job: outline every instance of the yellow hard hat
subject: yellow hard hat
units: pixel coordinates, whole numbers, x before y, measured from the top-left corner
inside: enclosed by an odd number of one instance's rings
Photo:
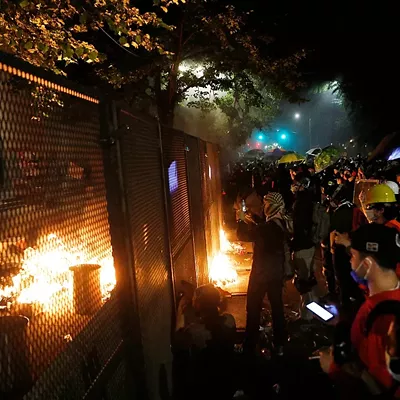
[[[396,198],[394,193],[392,189],[388,186],[384,184],[378,184],[373,187],[368,191],[367,196],[366,203],[367,205],[371,204],[380,203],[394,203],[396,202]]]

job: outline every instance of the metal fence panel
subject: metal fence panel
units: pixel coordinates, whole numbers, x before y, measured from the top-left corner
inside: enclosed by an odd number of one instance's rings
[[[221,169],[220,150],[219,146],[216,144],[213,145],[214,155],[214,172],[215,170],[214,176],[216,188],[216,194],[215,192],[216,199],[215,199],[218,205],[218,211],[219,223],[222,228],[223,223],[222,216],[223,209],[222,211],[222,184]]]
[[[170,213],[170,222],[171,242],[175,283],[176,290],[179,291],[181,287],[180,283],[183,280],[196,284],[196,272],[193,245],[192,224],[190,212],[187,167],[187,147],[185,143],[185,134],[179,131],[164,127],[162,137],[163,143],[165,172],[168,179],[168,202]]]
[[[210,204],[211,199],[210,192],[209,171],[209,167],[207,151],[207,146],[205,142],[199,139],[199,149],[200,165],[201,179],[202,197],[204,220],[204,228],[206,243],[207,263],[208,267],[211,264],[213,256],[212,237],[211,223]]]
[[[171,322],[171,316],[173,308],[170,271],[169,266],[169,252],[166,242],[166,220],[164,204],[163,170],[161,160],[159,134],[156,124],[138,118],[126,110],[122,110],[119,115],[120,125],[125,127],[121,139],[121,152],[128,211],[130,222],[134,257],[138,304],[140,315],[141,332],[145,358],[145,365],[150,399],[157,399],[160,391],[165,389],[159,381],[160,375],[166,370],[169,376],[171,361],[170,342]]]
[[[165,165],[168,169],[167,174],[168,178],[169,194],[171,209],[172,222],[171,243],[173,257],[177,254],[186,243],[191,234],[190,217],[188,194],[187,182],[186,159],[184,137],[183,133],[172,129],[163,127],[163,144]]]
[[[44,78],[33,69],[28,71],[20,68],[20,64],[11,65],[0,62],[0,316],[0,398],[9,398],[42,399],[58,398],[81,399],[119,346],[121,338],[117,299],[114,292],[115,276],[110,239],[100,136],[98,100],[83,93]]]
[[[155,121],[132,114],[124,107],[116,117],[118,144],[112,151],[102,149],[100,144],[107,145],[108,136],[104,134],[104,118],[97,99],[55,79],[45,79],[41,72],[18,62],[5,65],[0,59],[0,397],[6,399],[116,399],[133,398],[138,389],[135,380],[140,380],[144,363],[150,399],[157,399],[168,391],[171,362],[170,341],[174,309],[173,285],[182,279],[201,284],[208,282],[207,264],[218,250],[220,197],[218,157],[216,147],[177,131],[164,128],[162,134]],[[112,224],[114,251],[111,246],[109,218]],[[139,361],[131,362],[136,350]],[[117,255],[115,275],[113,253]],[[110,172],[105,180],[104,165]],[[126,241],[124,246],[118,246],[117,240]],[[114,166],[109,156],[119,160]],[[116,233],[120,221],[122,234]]]
[[[219,236],[220,231],[221,227],[220,222],[220,213],[219,215],[220,207],[220,187],[218,183],[218,177],[219,171],[217,159],[217,155],[215,149],[215,145],[207,142],[207,159],[209,167],[209,182],[210,204],[210,210],[209,210],[211,222],[211,234],[213,239],[212,244],[212,254],[214,255],[218,252],[220,247]]]
[[[200,163],[199,144],[199,139],[186,134],[185,138],[187,149],[187,158],[188,180],[191,218],[193,229],[195,255],[197,280],[198,285],[202,285],[208,283],[209,279],[208,276],[207,257],[205,233],[203,201],[202,194],[202,176]]]

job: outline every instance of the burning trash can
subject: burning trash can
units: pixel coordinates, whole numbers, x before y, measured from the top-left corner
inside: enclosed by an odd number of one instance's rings
[[[82,315],[92,315],[100,309],[102,304],[102,296],[100,278],[100,272],[101,266],[96,264],[81,264],[70,268],[73,273],[73,294],[75,313]]]

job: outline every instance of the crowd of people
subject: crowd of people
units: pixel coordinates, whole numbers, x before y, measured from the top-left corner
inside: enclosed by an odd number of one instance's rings
[[[400,274],[400,240],[399,195],[400,169],[398,165],[380,161],[369,163],[360,157],[353,159],[341,159],[323,171],[316,173],[313,164],[304,162],[297,165],[278,165],[255,162],[246,165],[239,163],[231,174],[231,188],[234,192],[238,240],[253,243],[253,260],[247,294],[247,319],[242,356],[247,360],[255,359],[260,352],[260,322],[265,294],[271,306],[274,354],[278,358],[284,355],[288,340],[288,335],[283,298],[283,290],[285,283],[292,280],[300,295],[299,323],[309,324],[317,318],[306,306],[314,302],[328,309],[334,304],[338,311],[331,324],[335,325],[332,345],[320,351],[318,357],[320,370],[330,377],[340,398],[400,398]],[[177,398],[187,398],[188,391],[193,398],[209,398],[217,393],[219,398],[231,399],[238,388],[239,370],[234,350],[236,325],[233,316],[223,313],[221,291],[211,285],[186,291],[180,303],[174,343],[175,371],[181,378]],[[326,295],[319,296],[315,258],[319,251],[321,255],[326,286]]]
[[[299,316],[305,323],[315,316],[305,307],[314,301],[320,304],[335,304],[340,309],[336,340],[332,347],[320,354],[321,368],[338,382],[355,379],[366,389],[365,393],[400,395],[398,376],[390,367],[390,363],[398,360],[396,350],[388,351],[391,342],[389,331],[399,332],[395,311],[399,310],[400,298],[399,270],[400,252],[399,194],[400,170],[397,165],[380,161],[369,164],[359,156],[355,159],[342,159],[316,175],[313,163],[302,163],[298,165],[264,165],[254,162],[250,180],[240,164],[235,172],[235,183],[239,184],[236,206],[239,239],[254,242],[254,256],[247,296],[247,320],[244,350],[251,354],[257,352],[258,323],[264,295],[267,294],[271,306],[276,354],[282,355],[287,341],[282,294],[285,279],[291,279],[293,274],[295,286],[301,296]],[[315,274],[315,253],[321,250],[327,293],[325,297],[319,299]],[[384,310],[391,310],[387,315],[377,318],[365,334],[369,317],[379,306]],[[349,394],[348,384],[342,386]]]

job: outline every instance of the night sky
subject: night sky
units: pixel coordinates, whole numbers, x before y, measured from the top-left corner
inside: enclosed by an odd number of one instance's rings
[[[308,86],[313,87],[324,81],[340,80],[345,88],[350,108],[358,111],[353,114],[353,124],[357,135],[365,136],[366,140],[377,142],[384,135],[400,129],[399,109],[400,77],[399,53],[400,49],[400,27],[394,1],[383,1],[375,2],[369,7],[366,2],[348,1],[326,1],[289,2],[245,1],[237,1],[239,7],[249,7],[254,9],[252,21],[255,32],[266,33],[276,38],[271,50],[277,55],[285,55],[300,49],[306,49],[308,56],[299,67]]]

